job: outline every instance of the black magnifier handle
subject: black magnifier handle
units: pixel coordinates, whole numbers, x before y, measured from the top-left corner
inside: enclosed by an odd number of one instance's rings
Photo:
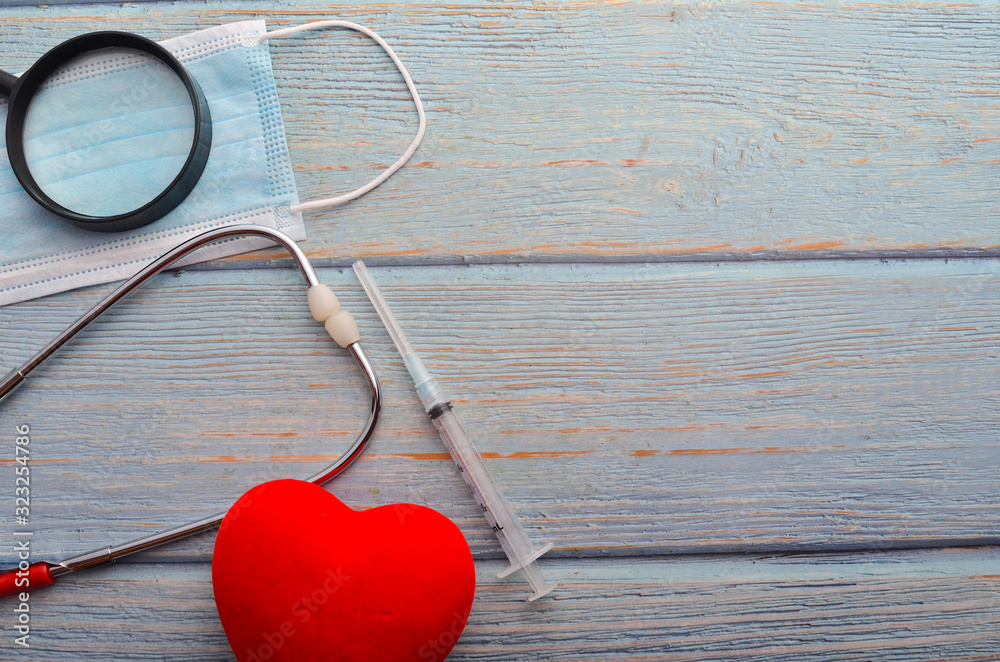
[[[5,137],[7,152],[13,172],[24,189],[38,204],[80,228],[105,232],[133,230],[157,220],[174,209],[193,189],[207,164],[212,138],[212,125],[209,105],[201,88],[172,53],[154,41],[130,33],[111,31],[103,31],[79,35],[56,46],[44,54],[20,77],[0,70],[0,94],[9,98]],[[77,57],[88,53],[114,48],[137,50],[152,57],[172,70],[186,90],[193,113],[193,140],[184,164],[171,182],[148,202],[130,211],[107,216],[96,216],[67,208],[50,197],[35,180],[27,163],[24,148],[24,126],[29,106],[36,94],[54,73]]]
[[[0,95],[10,97],[12,91],[18,80],[18,77],[4,71],[0,71]]]

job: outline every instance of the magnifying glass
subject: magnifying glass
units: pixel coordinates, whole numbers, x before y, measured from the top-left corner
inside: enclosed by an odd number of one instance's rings
[[[173,210],[193,189],[205,168],[211,145],[212,128],[209,107],[201,88],[172,54],[154,41],[130,33],[103,31],[77,36],[49,50],[19,77],[0,71],[0,94],[9,98],[5,143],[12,170],[26,192],[41,206],[80,228],[105,232],[130,230],[147,225]]]

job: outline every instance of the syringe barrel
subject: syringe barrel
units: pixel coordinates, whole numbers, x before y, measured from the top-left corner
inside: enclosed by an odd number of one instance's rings
[[[494,482],[482,459],[449,402],[408,341],[365,265],[360,260],[354,263],[354,270],[404,360],[424,407],[490,524],[511,564],[508,568],[497,575],[502,578],[520,569],[531,584],[535,592],[528,600],[534,600],[550,592],[556,586],[544,580],[535,560],[553,547],[551,542],[544,544],[536,549]]]
[[[445,402],[429,411],[428,415],[444,442],[497,536],[505,553],[512,564],[520,565],[526,562],[536,551],[522,526],[494,482],[482,458],[463,427],[450,402]]]

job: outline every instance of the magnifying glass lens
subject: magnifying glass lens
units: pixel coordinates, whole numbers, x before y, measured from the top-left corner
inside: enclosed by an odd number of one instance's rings
[[[167,64],[141,51],[116,46],[79,55],[52,73],[30,100],[23,127],[24,153],[29,171],[43,193],[69,210],[85,216],[106,217],[129,213],[157,198],[182,172],[191,150],[195,129],[195,113],[185,83]]]

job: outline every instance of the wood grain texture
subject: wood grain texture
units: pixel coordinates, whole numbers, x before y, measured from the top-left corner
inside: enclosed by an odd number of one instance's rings
[[[479,589],[469,628],[449,660],[819,660],[988,660],[1000,657],[999,548],[897,549],[1000,543],[998,300],[1000,260],[823,260],[811,258],[1000,256],[1000,213],[995,194],[1000,152],[998,5],[991,0],[955,4],[820,2],[325,3],[227,1],[30,6],[0,1],[0,63],[17,72],[59,41],[89,29],[126,29],[160,39],[257,15],[278,27],[334,15],[370,25],[390,41],[410,69],[428,107],[428,135],[413,163],[366,197],[336,211],[308,215],[305,247],[320,266],[341,267],[364,255],[379,281],[417,348],[451,394],[499,483],[534,538],[556,542],[544,572],[563,585],[554,599],[527,605],[522,582],[496,579],[501,551],[420,408],[401,363],[350,271],[326,267],[321,274],[356,315],[385,390],[386,410],[370,451],[329,489],[357,509],[407,500],[435,507],[459,523],[477,559]],[[0,408],[0,447],[17,423],[32,425],[33,559],[60,558],[216,512],[265,478],[309,475],[344,449],[361,424],[366,389],[349,358],[309,319],[298,276],[271,251],[165,276],[104,319]],[[32,594],[33,647],[23,652],[0,638],[0,660],[233,660],[212,604],[209,563],[214,535],[206,534]],[[381,50],[360,36],[334,30],[274,43],[271,50],[301,196],[353,189],[392,162],[411,140],[416,120],[402,84]],[[0,368],[10,368],[53,337],[109,289],[103,286],[0,309]],[[0,539],[10,538],[12,511],[0,507]],[[0,567],[15,560],[0,544]]]
[[[822,262],[701,265],[375,268],[374,273],[428,365],[441,376],[502,488],[535,535],[554,540],[560,556],[591,556],[736,551],[850,549],[988,543],[1000,541],[997,432],[1000,322],[992,305],[1000,293],[997,263],[974,261]],[[336,456],[360,426],[366,389],[349,359],[308,316],[298,275],[291,270],[189,271],[164,279],[104,319],[0,409],[0,430],[29,423],[35,444],[36,550],[51,556],[79,552],[224,509],[243,491],[265,477],[309,475]],[[386,410],[369,453],[330,489],[357,508],[407,500],[436,507],[462,525],[479,558],[496,557],[500,551],[421,409],[402,365],[350,271],[320,270],[357,317],[385,389]],[[82,292],[4,308],[0,313],[0,348],[9,363],[42,344],[84,309]],[[203,559],[211,552],[211,535],[156,554]]]
[[[333,15],[369,24],[390,40],[411,70],[428,107],[428,134],[414,161],[379,190],[340,210],[308,216],[311,255],[340,263],[347,256],[371,256],[379,262],[689,259],[693,256],[855,255],[860,251],[934,254],[1000,252],[1000,215],[995,196],[1000,147],[998,11],[996,4],[684,3],[365,4],[330,5],[313,0],[267,6],[228,0],[214,3],[144,3],[122,7],[11,8],[1,20],[0,58],[9,68],[25,67],[49,46],[82,30],[120,28],[162,38],[259,14],[278,27]],[[415,116],[399,77],[384,54],[363,36],[335,31],[274,43],[271,48],[297,181],[303,198],[353,189],[395,159],[415,132]]]
[[[950,551],[762,557],[691,557],[668,561],[599,561],[557,560],[546,562],[545,571],[561,585],[552,599],[526,604],[524,585],[515,580],[496,580],[500,562],[480,562],[477,566],[477,594],[468,626],[449,661],[542,661],[625,660],[634,662],[727,659],[756,661],[785,660],[885,660],[905,662],[990,659],[1000,645],[1000,560],[995,550],[956,550]],[[123,564],[68,578],[32,594],[32,607],[37,619],[30,654],[17,654],[17,660],[171,660],[179,662],[218,662],[232,659],[211,596],[209,564]]]

